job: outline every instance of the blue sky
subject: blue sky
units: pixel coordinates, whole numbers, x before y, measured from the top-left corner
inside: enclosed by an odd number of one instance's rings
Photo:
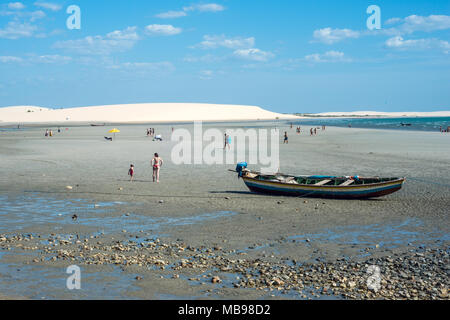
[[[155,102],[195,102],[257,105],[278,112],[313,112],[366,110],[385,111],[427,111],[450,110],[450,1],[305,1],[167,1],[115,0],[39,1],[0,1],[0,107],[15,105],[36,105],[54,108],[108,104]],[[68,30],[66,8],[74,4],[81,9],[81,30]],[[381,30],[368,30],[366,22],[370,15],[365,12],[369,5],[378,5],[381,11]]]

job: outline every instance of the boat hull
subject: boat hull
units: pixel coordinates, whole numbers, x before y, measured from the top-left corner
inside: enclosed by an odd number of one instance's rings
[[[247,177],[243,177],[246,186],[253,192],[276,195],[303,197],[330,198],[333,199],[361,199],[374,198],[388,195],[400,190],[402,187],[405,179],[400,179],[392,181],[366,185],[340,186],[325,186],[303,185],[289,184],[270,181],[259,180]]]

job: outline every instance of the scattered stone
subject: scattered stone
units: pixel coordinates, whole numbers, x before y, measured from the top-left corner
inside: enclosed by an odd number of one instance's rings
[[[223,281],[219,278],[221,277],[215,276],[213,278],[212,276],[211,282],[215,284],[220,283]]]

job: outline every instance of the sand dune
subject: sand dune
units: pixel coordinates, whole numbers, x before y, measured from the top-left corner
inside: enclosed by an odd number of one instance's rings
[[[1,125],[10,124],[56,124],[60,125],[102,123],[114,124],[115,123],[140,123],[173,122],[214,121],[266,120],[285,119],[296,119],[296,116],[271,112],[255,106],[229,105],[182,103],[148,103],[146,104],[136,104],[114,105],[60,109],[50,109],[32,106],[24,106],[0,108],[0,121]]]

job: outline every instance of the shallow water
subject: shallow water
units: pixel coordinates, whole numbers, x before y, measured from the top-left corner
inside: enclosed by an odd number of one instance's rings
[[[118,299],[130,299],[129,293],[136,291],[139,289],[133,286],[133,280],[136,275],[121,273],[118,269],[110,272],[85,272],[81,266],[81,290],[71,290],[67,289],[66,281],[70,274],[67,274],[65,268],[34,266],[27,266],[20,264],[2,262],[0,254],[0,285],[2,292],[13,297],[25,297],[29,299],[51,299],[107,299],[111,300]]]
[[[235,212],[225,211],[206,213],[185,217],[150,217],[132,213],[127,209],[129,205],[124,202],[95,202],[85,199],[58,199],[50,197],[44,197],[35,193],[17,196],[0,195],[0,232],[19,232],[24,229],[41,225],[55,224],[62,225],[78,225],[95,228],[99,232],[106,234],[115,233],[125,230],[129,232],[137,232],[141,231],[157,233],[164,227],[198,224],[235,215]],[[76,222],[71,218],[77,214]]]
[[[373,246],[377,245],[384,248],[389,249],[407,245],[412,242],[416,246],[425,245],[430,242],[450,241],[450,235],[439,231],[428,233],[424,233],[418,230],[424,223],[418,219],[407,219],[402,222],[395,224],[379,224],[336,227],[332,229],[326,229],[322,232],[316,233],[305,234],[288,237],[288,240],[294,240],[298,242],[314,241],[327,242],[332,242],[337,244],[358,245]]]

